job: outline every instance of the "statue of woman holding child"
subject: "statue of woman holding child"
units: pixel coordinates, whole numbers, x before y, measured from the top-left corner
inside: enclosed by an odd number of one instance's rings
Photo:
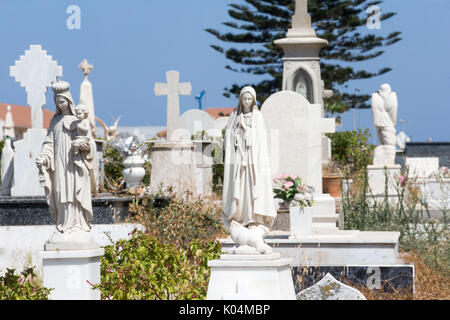
[[[36,161],[40,174],[40,181],[44,188],[51,215],[56,222],[56,231],[46,245],[46,250],[55,247],[62,249],[87,248],[96,247],[95,243],[90,232],[93,215],[91,196],[91,182],[93,176],[94,158],[96,147],[89,128],[86,124],[87,114],[86,108],[82,106],[76,107],[69,90],[70,86],[67,82],[61,81],[52,85],[56,107],[56,112],[51,121],[46,138],[43,144],[41,154],[37,157]]]

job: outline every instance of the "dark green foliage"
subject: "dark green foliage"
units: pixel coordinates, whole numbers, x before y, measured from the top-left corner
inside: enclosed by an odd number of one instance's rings
[[[110,182],[112,184],[116,185],[120,184],[123,179],[123,176],[122,172],[125,168],[123,164],[124,159],[121,153],[117,149],[110,145],[106,143],[104,150],[104,160],[105,180]]]
[[[332,155],[332,159],[340,166],[344,168],[350,169],[350,173],[354,173],[364,169],[371,163],[373,156],[374,145],[368,143],[369,137],[370,139],[369,129],[366,128],[363,132],[360,128],[358,131],[343,131],[330,134],[325,134],[331,139]]]
[[[318,36],[328,41],[330,45],[321,51],[321,69],[326,88],[334,91],[334,96],[328,105],[334,105],[334,109],[341,113],[350,108],[367,108],[368,95],[345,92],[343,90],[351,80],[366,79],[383,74],[391,70],[388,66],[374,72],[363,70],[354,70],[348,63],[365,61],[378,57],[384,53],[383,48],[391,45],[400,40],[400,32],[394,32],[384,36],[380,34],[379,30],[369,30],[366,26],[368,16],[366,10],[371,5],[379,5],[383,1],[361,0],[308,0],[308,10],[312,19],[313,26]],[[227,70],[265,76],[259,83],[250,84],[256,89],[261,103],[273,93],[280,90],[282,86],[282,61],[283,51],[272,42],[286,36],[286,32],[291,26],[291,18],[294,13],[295,5],[295,0],[243,0],[245,4],[232,3],[228,12],[233,21],[222,23],[233,30],[223,33],[215,29],[205,29],[221,41],[238,46],[225,48],[215,45],[210,46],[231,61],[233,65],[226,65]],[[224,95],[228,97],[232,95],[238,96],[241,88],[249,84],[237,83],[226,89]],[[382,22],[390,18],[396,13],[383,13],[381,17]]]
[[[41,282],[37,277],[33,268],[27,268],[19,275],[12,269],[7,269],[5,274],[0,277],[0,300],[47,300],[51,290],[46,288],[42,287]]]

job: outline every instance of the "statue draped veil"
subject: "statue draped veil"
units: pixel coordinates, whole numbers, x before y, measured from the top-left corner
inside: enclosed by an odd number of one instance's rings
[[[226,128],[224,141],[225,149],[224,175],[223,186],[223,217],[225,228],[229,231],[231,222],[234,221],[245,226],[251,223],[259,223],[267,226],[271,226],[276,216],[273,201],[273,191],[267,143],[267,134],[262,114],[256,104],[256,95],[255,90],[251,87],[245,87],[241,92],[238,105],[231,115]],[[241,100],[244,93],[250,93],[255,101],[251,113],[251,131],[244,136],[249,145],[248,162],[243,164],[239,159],[239,148],[235,142],[239,137],[239,124],[243,109]],[[249,199],[242,199],[243,191],[240,186],[245,183],[249,183],[251,190]],[[239,201],[249,201],[251,212],[239,212]],[[246,164],[250,171],[248,175],[243,175],[247,181],[241,182],[241,171]]]

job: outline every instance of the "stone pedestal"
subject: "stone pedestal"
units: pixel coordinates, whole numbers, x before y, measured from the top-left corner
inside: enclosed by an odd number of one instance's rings
[[[387,185],[387,193],[388,197],[392,198],[393,200],[397,198],[398,192],[396,188],[399,179],[401,174],[401,165],[392,165],[388,166],[378,165],[370,165],[367,167],[368,173],[368,183],[370,188],[369,193],[372,197],[385,197],[386,193],[386,183]]]
[[[194,144],[190,141],[180,141],[178,142],[155,142],[152,147],[151,160],[152,168],[150,182],[150,192],[155,193],[159,191],[164,191],[167,187],[172,186],[175,193],[183,193],[187,191],[194,193],[196,192],[195,166],[194,157]]]
[[[396,151],[395,146],[387,145],[378,145],[374,150],[374,155],[373,164],[376,166],[391,166],[395,165],[395,161]]]
[[[209,261],[207,265],[211,267],[211,273],[207,296],[207,300],[295,300],[295,294],[292,275],[290,268],[291,259],[281,259],[279,253],[260,255],[258,254],[223,254],[220,259]]]
[[[39,256],[43,262],[43,286],[49,288],[55,288],[51,291],[49,299],[53,300],[100,300],[101,295],[99,290],[92,290],[92,285],[100,283],[100,259],[104,252],[103,248],[96,248],[98,249],[82,250],[46,251],[39,252]]]
[[[11,190],[11,196],[15,197],[22,196],[44,196],[44,188],[40,185],[39,178],[39,171],[36,165],[35,160],[40,154],[47,132],[45,129],[29,129],[24,135],[23,139],[15,142],[14,144],[15,148],[14,163],[14,184]]]

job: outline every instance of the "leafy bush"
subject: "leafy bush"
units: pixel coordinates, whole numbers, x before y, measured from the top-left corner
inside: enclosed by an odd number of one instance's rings
[[[357,172],[366,168],[371,163],[373,156],[374,145],[368,143],[369,137],[370,139],[369,129],[366,128],[363,133],[360,128],[356,131],[343,131],[330,134],[325,134],[331,139],[332,157],[333,160],[343,167],[350,169],[351,173]]]
[[[104,162],[105,180],[107,184],[107,189],[118,189],[119,185],[123,182],[123,175],[122,173],[125,168],[123,164],[124,159],[122,155],[119,150],[108,144],[106,144],[104,150]]]
[[[101,283],[93,287],[101,290],[102,299],[143,299],[148,300],[161,299],[205,299],[207,291],[210,271],[207,265],[208,260],[218,259],[222,245],[217,241],[192,240],[185,248],[175,244],[162,242],[155,236],[138,231],[134,231],[130,240],[122,240],[105,248],[105,253],[101,261]]]
[[[188,247],[191,240],[214,240],[216,236],[223,233],[223,226],[219,218],[221,210],[212,203],[200,198],[195,198],[187,200],[176,196],[172,193],[173,197],[168,199],[169,201],[168,205],[164,207],[154,206],[159,199],[151,196],[147,196],[139,199],[137,198],[130,204],[129,211],[133,214],[135,219],[145,227],[148,232],[157,237],[161,242],[174,243],[186,248]]]
[[[0,276],[0,300],[47,300],[51,290],[43,287],[40,280],[35,273],[33,268],[27,268],[18,275],[16,273],[14,269],[7,269],[6,273],[2,276]]]

